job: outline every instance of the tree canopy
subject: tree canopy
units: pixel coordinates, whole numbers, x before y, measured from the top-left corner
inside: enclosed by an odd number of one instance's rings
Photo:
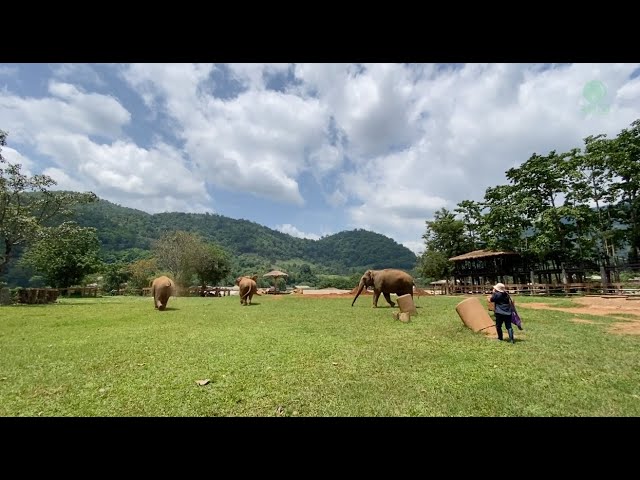
[[[436,213],[433,220],[428,222],[424,237],[426,250],[419,262],[423,274],[447,276],[449,270],[442,260],[480,248],[508,250],[545,262],[555,262],[564,272],[567,264],[609,265],[620,262],[635,270],[640,270],[640,120],[635,120],[629,128],[622,129],[615,138],[608,138],[604,134],[585,137],[583,148],[575,148],[565,152],[550,151],[545,155],[534,153],[523,163],[506,171],[507,184],[488,187],[482,201],[462,200],[455,210],[456,216],[443,209]]]
[[[2,148],[0,148],[0,240],[2,244],[0,251],[0,274],[4,273],[6,268],[17,248],[24,246],[34,239],[41,228],[46,225],[53,219],[68,215],[72,212],[72,207],[76,205],[95,201],[97,197],[91,192],[83,193],[56,191],[50,189],[57,184],[51,177],[44,175],[36,175],[30,176],[22,173],[22,165],[17,163],[11,163],[2,156]],[[6,146],[7,132],[0,130],[0,147]]]
[[[85,276],[98,270],[101,265],[99,257],[100,245],[95,228],[78,226],[75,222],[66,222],[56,227],[42,227],[36,235],[36,240],[22,258],[23,262],[34,268],[36,272],[41,273],[49,285],[55,288],[63,288],[78,285]]]

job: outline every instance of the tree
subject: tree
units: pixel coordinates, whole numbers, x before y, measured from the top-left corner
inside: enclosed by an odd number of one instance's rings
[[[231,271],[231,263],[228,252],[216,244],[207,244],[200,235],[184,231],[177,231],[164,234],[153,246],[153,251],[159,267],[168,271],[179,285],[186,286],[190,285],[194,275],[203,286],[208,282],[217,283],[226,277]]]
[[[153,259],[142,259],[134,262],[128,265],[129,279],[129,283],[132,288],[138,288],[140,289],[149,287],[152,280],[158,271],[158,266],[156,260],[152,258]]]
[[[481,248],[483,245],[479,237],[479,229],[482,219],[482,212],[483,206],[481,203],[469,200],[464,200],[459,203],[454,211],[461,215],[461,219],[463,223],[468,236],[470,240],[470,247],[474,250]]]
[[[575,201],[576,209],[577,257],[581,259],[590,259],[596,262],[601,262],[601,273],[604,279],[604,266],[610,251],[621,244],[613,224],[613,218],[611,212],[616,203],[611,185],[612,179],[612,173],[609,165],[612,153],[616,146],[614,141],[607,139],[605,135],[587,136],[584,140],[585,145],[584,152],[575,152],[574,157],[576,176],[570,179],[567,195],[568,199]],[[591,206],[595,204],[595,211]]]
[[[630,248],[629,261],[636,265],[640,260],[640,118],[631,124],[631,128],[623,129],[615,139],[615,146],[609,162],[615,180],[612,184],[612,190],[615,196],[620,199],[619,206],[619,218],[620,222],[627,225],[626,238]]]
[[[103,272],[103,290],[108,292],[114,290],[120,290],[121,284],[127,282],[131,276],[128,266],[122,263],[113,263],[111,264],[104,264],[102,268]]]
[[[211,283],[212,285],[216,285],[231,273],[231,264],[228,253],[218,245],[201,243],[196,245],[192,259],[194,263],[194,272],[202,288],[203,293],[207,283]]]
[[[199,235],[183,231],[174,231],[163,234],[152,246],[152,250],[160,268],[167,271],[173,277],[177,284],[184,287],[189,285],[195,272],[193,258],[195,252],[201,241]]]
[[[521,251],[526,250],[526,241],[525,234],[530,225],[525,213],[526,203],[520,203],[516,196],[517,190],[511,185],[502,185],[486,188],[484,205],[488,211],[483,217],[478,228],[479,236],[488,249],[500,250]]]
[[[567,282],[566,263],[575,257],[576,243],[578,237],[579,219],[584,219],[584,213],[571,195],[571,183],[581,177],[575,162],[578,149],[559,154],[554,151],[545,156],[534,154],[518,168],[511,168],[505,174],[512,183],[516,202],[523,216],[533,228],[533,235],[527,247],[540,258],[552,258],[558,263],[562,271],[563,284]]]
[[[44,276],[48,284],[56,288],[64,288],[79,284],[85,275],[93,273],[99,269],[101,265],[99,257],[100,247],[96,229],[91,227],[81,227],[74,222],[66,222],[56,227],[44,227],[39,230],[33,243],[29,249],[23,256],[21,261],[32,267]]]
[[[468,252],[472,246],[472,242],[469,237],[465,234],[465,227],[464,222],[455,218],[455,214],[449,211],[445,207],[435,212],[434,216],[434,220],[426,222],[427,228],[426,232],[422,237],[425,241],[426,251],[433,250],[443,253],[448,258]]]
[[[453,265],[447,259],[467,252],[473,248],[473,240],[466,233],[465,221],[455,219],[455,214],[443,207],[434,213],[434,220],[426,222],[427,229],[423,237],[426,248],[418,262],[418,269],[422,276],[437,279],[450,277]]]
[[[12,164],[2,157],[0,148],[0,239],[2,246],[0,250],[0,274],[4,274],[7,265],[11,259],[17,246],[24,245],[34,239],[40,228],[51,220],[71,213],[71,208],[78,204],[93,202],[97,199],[96,195],[90,192],[82,193],[55,191],[49,189],[57,184],[53,179],[45,175],[28,176],[21,173],[22,164]],[[0,130],[0,147],[6,146],[7,132]]]
[[[419,272],[423,278],[437,280],[450,277],[452,272],[453,267],[452,262],[449,262],[448,257],[442,252],[434,250],[428,250],[420,257]]]

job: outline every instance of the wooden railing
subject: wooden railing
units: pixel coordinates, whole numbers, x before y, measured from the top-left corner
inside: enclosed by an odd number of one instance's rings
[[[504,284],[510,294],[535,295],[547,296],[554,295],[640,295],[640,286],[636,287],[630,287],[620,283],[612,283],[605,286],[599,283],[590,283],[545,284]],[[487,295],[492,293],[492,285],[448,285],[448,289],[449,294],[482,294]]]

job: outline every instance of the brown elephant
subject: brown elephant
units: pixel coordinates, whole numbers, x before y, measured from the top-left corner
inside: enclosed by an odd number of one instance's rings
[[[391,307],[395,307],[395,303],[391,301],[390,294],[394,293],[400,296],[410,293],[413,299],[414,280],[412,276],[402,270],[394,269],[384,269],[380,270],[367,270],[361,278],[359,284],[358,290],[353,300],[352,307],[356,300],[365,287],[374,287],[373,306],[375,309],[381,292]]]
[[[155,279],[154,279],[151,285],[151,291],[154,301],[154,308],[161,311],[165,310],[170,296],[174,294],[174,290],[175,284],[173,280],[166,276],[161,276]]]
[[[260,295],[257,290],[257,275],[249,277],[250,276],[241,276],[236,279],[235,284],[239,287],[240,301],[241,305],[250,305],[253,295],[261,296]]]

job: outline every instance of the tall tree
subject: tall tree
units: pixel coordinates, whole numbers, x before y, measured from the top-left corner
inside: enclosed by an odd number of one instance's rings
[[[158,266],[172,275],[179,286],[188,287],[195,272],[194,266],[193,256],[201,242],[200,237],[196,234],[184,231],[174,231],[163,234],[152,246],[152,250],[157,261]]]
[[[521,203],[517,195],[517,189],[512,185],[502,185],[494,187],[490,187],[486,189],[484,205],[488,211],[483,216],[478,228],[479,236],[488,249],[505,250],[521,252],[526,251],[528,247],[526,234],[531,225],[526,216],[526,202]]]
[[[455,218],[455,214],[444,208],[434,212],[434,220],[425,222],[427,227],[425,234],[422,237],[425,242],[426,249],[442,252],[448,258],[465,253],[470,249],[472,244],[469,238],[465,233],[465,227],[464,222]]]
[[[528,243],[531,250],[543,258],[554,257],[562,270],[563,283],[567,281],[566,264],[571,258],[576,236],[575,205],[567,195],[569,191],[570,178],[576,175],[575,165],[572,161],[576,152],[559,153],[552,151],[546,156],[534,154],[518,168],[508,169],[506,176],[512,182],[516,195],[516,202],[522,206],[526,218],[530,220],[535,234]]]
[[[183,231],[167,232],[154,244],[153,249],[158,266],[171,274],[179,285],[185,287],[191,284],[194,277],[203,287],[207,282],[218,283],[231,273],[231,260],[228,252],[217,244],[208,244],[197,234]]]
[[[26,244],[34,239],[40,228],[55,217],[70,214],[72,207],[78,204],[96,201],[96,195],[90,192],[82,193],[74,193],[49,190],[57,184],[51,177],[44,175],[29,176],[21,173],[22,165],[9,163],[2,155],[0,149],[0,240],[2,244],[0,251],[0,274],[3,274],[17,246]],[[0,147],[6,145],[7,132],[0,130]]]
[[[450,277],[453,270],[453,266],[452,262],[449,262],[448,257],[442,252],[434,250],[426,250],[419,260],[417,270],[424,279],[429,279],[438,280]]]
[[[100,268],[101,264],[99,257],[100,245],[95,227],[81,227],[74,222],[66,222],[56,227],[42,227],[36,235],[36,240],[22,257],[21,261],[34,268],[37,272],[42,274],[50,285],[56,288],[64,288],[79,284],[86,275],[96,272]]]
[[[192,259],[194,263],[194,272],[202,288],[203,293],[208,282],[215,286],[231,273],[231,264],[228,252],[217,245],[201,243],[196,245],[195,251],[193,253]]]
[[[573,154],[574,172],[577,174],[569,179],[567,198],[575,202],[576,216],[577,249],[576,256],[582,259],[589,259],[600,263],[602,274],[609,252],[621,241],[616,238],[611,211],[616,202],[611,187],[612,175],[609,164],[614,143],[604,135],[589,136],[584,139],[584,153],[576,149]]]
[[[463,221],[455,218],[455,214],[443,207],[434,213],[434,220],[426,222],[427,229],[422,237],[425,242],[425,251],[418,262],[418,270],[424,277],[437,278],[448,277],[451,273],[452,265],[448,262],[449,258],[465,253],[472,248],[472,241],[465,233],[465,225]]]
[[[484,245],[479,236],[479,230],[482,219],[482,214],[483,206],[480,202],[476,202],[471,200],[464,200],[459,203],[454,211],[460,215],[470,242],[471,249],[475,250],[480,248]]]
[[[640,256],[640,118],[632,123],[630,128],[623,129],[614,140],[615,147],[612,151],[609,163],[613,176],[612,191],[619,200],[619,220],[626,225],[626,239],[630,247],[629,260],[639,268]]]

